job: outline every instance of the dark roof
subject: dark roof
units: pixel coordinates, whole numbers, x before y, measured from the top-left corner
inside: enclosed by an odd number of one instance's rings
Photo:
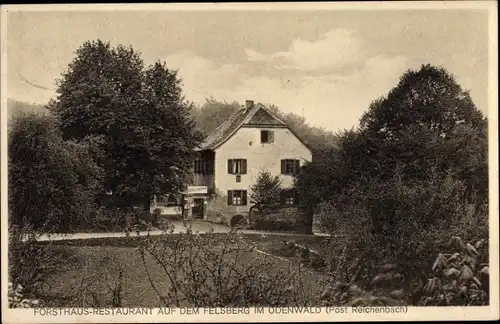
[[[233,135],[239,128],[245,124],[250,124],[251,119],[258,111],[262,109],[274,119],[274,124],[286,126],[286,124],[282,121],[270,111],[262,104],[258,103],[249,109],[245,108],[241,108],[237,111],[226,121],[213,131],[203,142],[197,150],[212,150],[218,147]]]

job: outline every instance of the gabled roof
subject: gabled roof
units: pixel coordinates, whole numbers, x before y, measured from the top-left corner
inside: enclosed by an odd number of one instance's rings
[[[286,127],[288,126],[282,121],[266,107],[260,103],[259,103],[250,108],[241,108],[237,111],[225,122],[213,131],[203,142],[197,150],[212,150],[217,148],[227,140],[241,127],[245,125],[274,125]],[[266,115],[271,118],[265,118]],[[256,115],[258,111],[260,113]]]

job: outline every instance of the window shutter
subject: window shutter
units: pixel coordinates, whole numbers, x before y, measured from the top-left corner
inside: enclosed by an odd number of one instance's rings
[[[300,160],[295,160],[295,170],[294,170],[297,175],[299,173],[300,165]]]
[[[228,206],[232,205],[232,200],[233,192],[232,190],[228,190]]]
[[[242,159],[241,165],[242,171],[241,169],[241,174],[246,174],[247,172],[247,161],[246,159]]]
[[[242,205],[247,205],[247,192],[246,190],[242,190]]]
[[[300,195],[298,190],[296,189],[294,190],[295,196],[295,204],[298,204],[296,205],[300,204]]]
[[[233,169],[233,161],[232,159],[228,159],[228,174],[232,174],[233,172],[232,173]]]
[[[274,131],[269,131],[268,134],[268,141],[269,143],[273,143],[274,141]]]
[[[281,174],[286,174],[286,170],[285,163],[286,160],[281,160]]]

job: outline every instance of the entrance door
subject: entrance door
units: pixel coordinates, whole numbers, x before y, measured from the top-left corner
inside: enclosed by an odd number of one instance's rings
[[[192,215],[194,219],[203,219],[204,217],[204,199],[202,198],[194,198],[193,200]]]

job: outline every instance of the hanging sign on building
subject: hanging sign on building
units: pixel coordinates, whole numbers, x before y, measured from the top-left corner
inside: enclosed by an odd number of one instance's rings
[[[187,194],[207,194],[208,192],[208,187],[206,186],[188,186],[187,189]]]

